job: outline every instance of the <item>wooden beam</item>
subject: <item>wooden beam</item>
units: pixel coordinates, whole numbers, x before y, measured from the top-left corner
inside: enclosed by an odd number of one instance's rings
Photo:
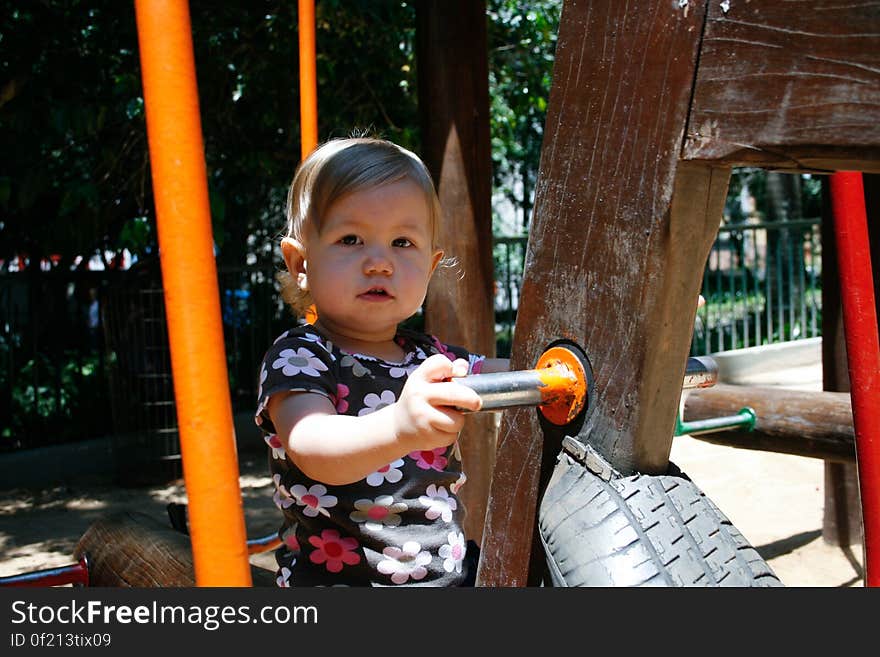
[[[419,103],[421,115],[422,155],[436,183],[443,213],[440,241],[447,254],[457,260],[457,266],[437,270],[428,292],[425,321],[426,330],[439,336],[444,341],[493,357],[495,353],[494,292],[494,271],[492,251],[491,162],[489,127],[488,65],[485,1],[461,0],[424,0],[417,3],[417,62],[419,74]],[[496,420],[490,413],[469,416],[460,440],[468,483],[461,491],[461,498],[468,510],[465,526],[469,537],[480,543],[482,534],[491,474],[494,467]]]
[[[880,13],[874,3],[841,3],[836,0],[813,0],[809,2],[780,2],[776,0],[751,0],[747,2],[710,2],[684,156],[685,158],[782,169],[880,171]]]
[[[196,586],[190,540],[188,536],[174,530],[143,513],[123,511],[102,517],[90,526],[77,543],[74,558],[80,558],[84,553],[88,555],[89,575],[89,586],[146,588],[157,587],[192,587]],[[274,575],[268,570],[251,565],[250,573],[254,586],[275,586]]]
[[[684,421],[688,422],[736,414],[741,408],[750,407],[758,414],[754,431],[733,430],[692,436],[708,442],[742,448],[798,455],[846,463],[855,463],[853,422],[849,393],[794,390],[770,387],[718,384],[714,387],[688,392],[684,405]]]
[[[704,264],[717,229],[730,171],[694,165],[679,166],[703,20],[703,8],[660,0],[640,3],[637,12],[621,3],[574,0],[563,6],[531,231],[513,348],[512,368],[528,369],[552,340],[567,337],[585,348],[595,374],[596,402],[583,426],[592,446],[622,472],[665,472]],[[536,505],[558,444],[546,438],[533,409],[504,412],[488,508],[478,586],[519,586],[537,583],[539,563],[531,564]]]

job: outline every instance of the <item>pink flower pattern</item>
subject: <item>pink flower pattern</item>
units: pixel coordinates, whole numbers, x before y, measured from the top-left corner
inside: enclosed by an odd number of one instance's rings
[[[354,551],[360,546],[356,539],[349,537],[342,538],[336,529],[326,529],[321,532],[321,537],[313,536],[309,537],[310,544],[316,548],[310,553],[309,558],[311,562],[319,565],[324,563],[327,570],[332,573],[339,573],[345,565],[357,565],[361,560],[361,556]]]
[[[438,471],[443,471],[448,463],[448,460],[445,455],[447,449],[443,447],[439,447],[432,450],[422,450],[411,452],[408,456],[415,460],[417,465],[420,469],[427,470],[432,469]]]
[[[349,403],[345,398],[347,397],[350,391],[349,387],[344,384],[339,383],[337,386],[337,393],[335,396],[331,396],[331,401],[334,403],[337,413],[343,414],[349,409]]]
[[[300,545],[296,536],[296,525],[289,527],[282,533],[282,541],[287,548],[292,552],[297,553],[301,551]]]
[[[440,353],[446,356],[449,360],[453,361],[458,358],[453,352],[449,351],[447,347],[442,343],[439,340],[436,336],[430,336],[433,345],[438,351]]]

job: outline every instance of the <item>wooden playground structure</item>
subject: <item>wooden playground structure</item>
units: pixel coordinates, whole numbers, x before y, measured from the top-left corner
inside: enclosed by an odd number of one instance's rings
[[[703,267],[717,231],[732,166],[829,174],[834,246],[824,252],[837,254],[853,425],[813,420],[820,436],[792,437],[792,427],[771,431],[767,399],[751,438],[740,432],[711,434],[719,441],[771,450],[811,449],[825,459],[855,462],[859,471],[867,586],[880,585],[880,353],[871,256],[880,252],[879,203],[866,205],[862,173],[880,173],[880,7],[829,2],[642,0],[636,9],[612,1],[567,0],[563,8],[511,366],[514,371],[529,371],[552,344],[562,339],[584,350],[594,391],[575,421],[559,427],[527,405],[504,411],[496,445],[488,444],[489,416],[474,416],[463,442],[470,483],[471,532],[483,545],[476,585],[488,587],[540,585],[545,559],[538,519],[559,451],[581,450],[586,470],[606,469],[610,478],[667,475]],[[167,562],[150,575],[155,585],[246,586],[254,585],[238,481],[238,468],[225,361],[188,9],[186,1],[137,0],[136,7],[178,420],[188,502],[190,537],[168,539],[147,527],[132,542],[155,541]],[[441,279],[429,292],[425,324],[450,342],[493,353],[491,225],[485,8],[482,2],[455,1],[418,3],[420,99],[423,110],[423,155],[434,176],[446,218],[443,239],[468,275],[463,281]],[[301,0],[301,70],[304,155],[317,143],[313,57],[313,2]],[[106,566],[123,535],[103,526],[80,544],[91,562],[76,567],[140,586],[145,581]],[[846,400],[799,395],[775,406],[777,416],[796,403],[846,412]],[[700,417],[729,414],[760,400],[720,396]],[[827,339],[828,359],[840,358],[841,345]],[[712,402],[710,390],[690,404]],[[184,558],[191,546],[194,579]]]

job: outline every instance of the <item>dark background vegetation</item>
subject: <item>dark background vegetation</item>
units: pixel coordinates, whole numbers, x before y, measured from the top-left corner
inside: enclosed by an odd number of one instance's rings
[[[113,0],[1,0],[0,5],[0,249],[0,444],[7,448],[66,441],[107,432],[111,424],[108,397],[125,397],[106,374],[109,367],[118,367],[124,355],[97,343],[84,326],[90,296],[96,289],[106,311],[119,298],[123,250],[147,272],[138,286],[155,285],[157,242],[133,2]],[[277,239],[283,226],[283,200],[300,155],[297,5],[286,0],[191,1],[190,7],[217,264],[221,271],[245,267],[270,273],[279,267]],[[317,0],[316,11],[320,140],[365,130],[396,141],[419,153],[415,3],[387,0]],[[527,225],[537,168],[561,1],[488,0],[487,9],[495,195],[508,200],[520,229]],[[262,290],[243,291],[235,279],[221,283],[229,351],[236,357],[259,346],[240,342],[240,325],[249,321]],[[249,362],[234,362],[229,370],[233,395],[250,391]],[[143,353],[149,334],[124,335],[122,341],[137,342]],[[105,269],[94,272],[88,263],[96,256]]]
[[[108,395],[125,396],[106,376],[108,366],[118,366],[122,355],[99,344],[82,326],[93,290],[108,302],[107,290],[119,284],[123,249],[155,276],[157,241],[141,82],[134,4],[115,0],[0,0],[0,333],[0,447],[9,448],[53,442],[101,434],[109,429]],[[290,0],[200,0],[190,4],[217,265],[221,271],[247,268],[271,274],[281,266],[276,242],[284,225],[283,200],[300,155],[297,8]],[[366,130],[420,152],[415,16],[417,3],[394,0],[317,0],[316,7],[319,136],[320,140]],[[562,0],[486,0],[495,233],[527,233],[539,161]],[[272,303],[273,289],[230,278],[221,282],[233,402],[251,403],[252,358],[259,358],[270,336],[240,331]],[[766,219],[819,215],[818,180],[745,169],[734,172],[725,215],[729,222],[743,221],[739,194],[746,186]],[[501,281],[521,273],[522,248],[511,256],[496,249],[496,264]],[[499,332],[499,353],[509,353],[510,327]],[[103,271],[90,270],[89,261],[97,255],[103,262]],[[15,258],[27,271],[9,271]]]
[[[131,2],[62,0],[4,1],[0,2],[0,130],[3,155],[0,170],[0,259],[26,253],[32,264],[51,256],[62,269],[72,267],[76,257],[128,249],[140,258],[155,252],[156,240],[134,12]],[[190,3],[214,232],[220,263],[243,263],[248,253],[260,260],[271,257],[270,243],[283,224],[280,205],[299,157],[298,54],[296,3],[280,0],[228,0]],[[367,129],[419,151],[414,3],[383,0],[320,0],[316,6],[320,139],[347,135],[354,129]],[[487,17],[490,45],[493,157],[498,192],[511,196],[527,219],[529,191],[534,187],[560,2],[489,0]],[[524,180],[526,193],[512,191],[514,177]]]

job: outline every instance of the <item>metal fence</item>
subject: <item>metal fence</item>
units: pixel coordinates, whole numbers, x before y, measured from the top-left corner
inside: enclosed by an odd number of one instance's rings
[[[821,260],[820,218],[783,222],[751,222],[736,224],[723,224],[713,245],[705,268],[701,293],[707,302],[697,313],[690,355],[701,355],[721,351],[819,336],[821,332]],[[509,356],[525,259],[527,237],[504,237],[495,239],[494,254],[496,276],[495,311],[499,356]]]
[[[83,272],[24,272],[0,275],[0,451],[113,435],[117,454],[126,455],[119,468],[133,477],[143,471],[144,458],[151,459],[169,476],[179,471],[179,450],[159,262],[123,271]],[[708,303],[698,312],[691,352],[693,356],[740,347],[818,336],[821,329],[821,250],[818,219],[783,223],[754,223],[722,226],[704,271],[703,294]],[[293,320],[278,294],[273,271],[263,267],[220,268],[219,279],[231,397],[234,412],[251,412],[255,403],[257,365],[270,344]],[[496,277],[495,304],[497,355],[509,357],[522,280],[527,238],[505,237],[495,239],[494,256]],[[88,317],[96,302],[100,308],[100,326],[90,326]]]
[[[157,261],[138,265],[127,271],[26,271],[0,274],[0,451],[34,448],[112,435],[118,474],[131,482],[180,476],[179,446],[161,272]],[[274,272],[248,268],[224,268],[219,272],[226,351],[233,408],[237,411],[254,408],[258,364],[266,348],[291,320],[274,286]],[[144,470],[148,463],[156,466],[152,472]]]
[[[782,222],[754,222],[723,225],[713,246],[704,271],[702,290],[706,303],[698,312],[691,352],[695,355],[820,336],[821,332],[821,280],[822,262],[820,218]]]

